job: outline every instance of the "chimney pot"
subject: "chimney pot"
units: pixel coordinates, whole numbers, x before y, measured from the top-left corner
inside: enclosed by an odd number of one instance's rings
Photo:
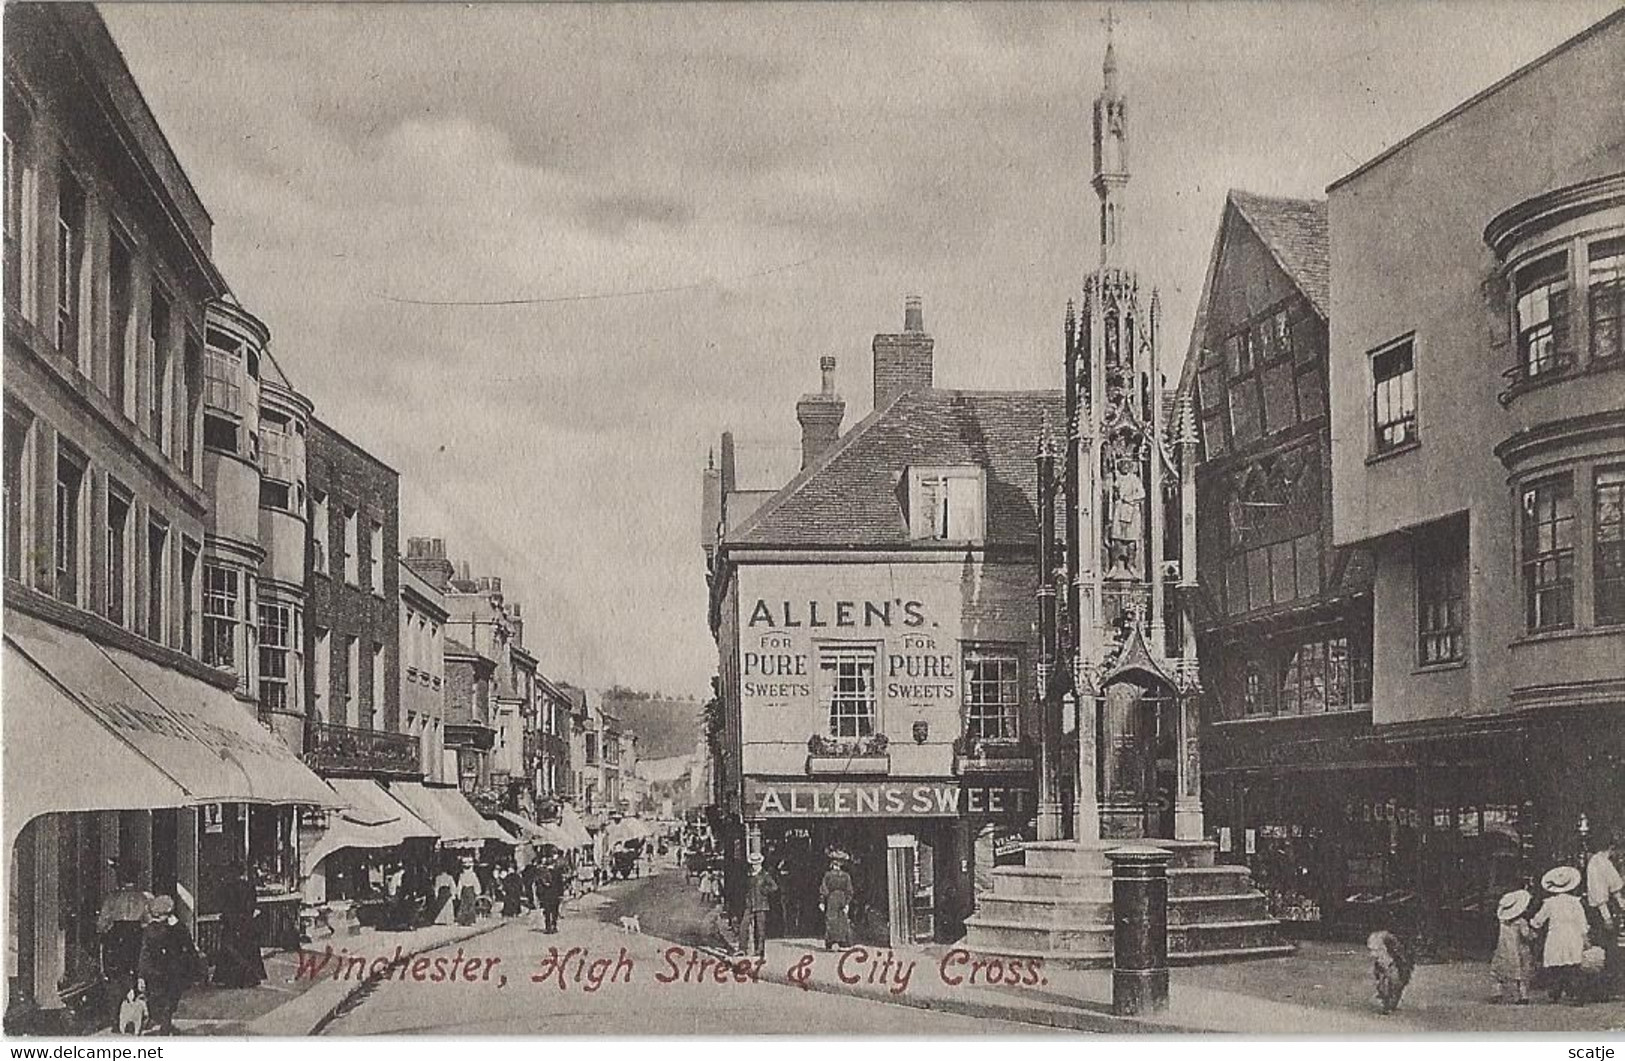
[[[833,377],[836,361],[834,357],[826,355],[820,359],[822,384],[820,393],[804,395],[796,406],[797,419],[802,429],[802,468],[808,467],[838,440],[845,409],[844,401],[835,393]]]
[[[822,376],[821,393],[827,397],[835,396],[834,381],[834,374],[837,364],[836,357],[825,355],[820,360],[820,367]]]
[[[904,333],[920,333],[924,332],[922,298],[916,294],[905,297],[905,310]]]

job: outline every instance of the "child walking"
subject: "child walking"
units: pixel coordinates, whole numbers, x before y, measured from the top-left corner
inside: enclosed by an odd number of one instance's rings
[[[1491,972],[1500,986],[1500,1002],[1519,1005],[1529,1003],[1528,989],[1536,968],[1536,932],[1527,915],[1534,898],[1529,891],[1520,889],[1505,894],[1498,903],[1497,916],[1500,923],[1497,947],[1491,963]]]
[[[1387,1014],[1395,1010],[1411,977],[1414,962],[1408,950],[1393,932],[1381,930],[1371,934],[1367,942],[1368,950],[1372,958],[1377,1000],[1382,1013]]]

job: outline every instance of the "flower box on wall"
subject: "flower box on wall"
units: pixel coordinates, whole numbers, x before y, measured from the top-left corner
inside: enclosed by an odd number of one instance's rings
[[[954,740],[954,772],[960,775],[1032,773],[1037,767],[1036,749],[1030,739],[1004,740],[987,740],[963,736]]]
[[[807,773],[811,775],[861,775],[890,774],[890,755],[870,755],[809,755],[806,764]]]

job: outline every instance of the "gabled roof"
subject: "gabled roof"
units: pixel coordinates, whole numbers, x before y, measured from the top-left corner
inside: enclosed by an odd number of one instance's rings
[[[1313,304],[1322,317],[1329,317],[1329,250],[1326,201],[1268,197],[1231,189],[1228,199],[1265,245],[1280,266]]]
[[[1034,543],[1038,535],[1036,464],[1039,442],[1046,428],[1055,439],[1065,438],[1063,397],[1060,391],[985,392],[930,389],[904,393],[851,429],[839,442],[761,506],[726,538],[726,544],[796,547],[901,547],[911,544],[903,506],[902,476],[909,467],[976,465],[986,470],[986,543],[1001,545]]]

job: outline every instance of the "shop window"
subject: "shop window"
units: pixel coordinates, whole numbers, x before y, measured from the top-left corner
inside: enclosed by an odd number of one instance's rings
[[[236,636],[239,614],[240,590],[239,571],[205,563],[203,595],[203,661],[211,666],[230,670],[236,667]]]
[[[1015,653],[976,649],[968,652],[963,663],[966,736],[975,740],[1014,741],[1019,737],[1020,674],[1019,659]]]
[[[167,642],[166,619],[166,610],[169,534],[168,524],[155,518],[149,521],[147,536],[147,600],[146,633],[151,640],[161,643]]]
[[[54,504],[54,587],[56,598],[73,606],[79,603],[83,551],[81,536],[83,532],[84,486],[87,465],[84,457],[65,444],[58,444]]]
[[[128,603],[133,572],[130,556],[132,546],[131,515],[132,503],[129,493],[109,479],[106,504],[105,547],[106,566],[104,616],[115,625],[124,626],[128,617]]]
[[[1467,556],[1466,527],[1453,524],[1436,530],[1418,541],[1414,556],[1416,579],[1418,633],[1418,662],[1424,666],[1456,662],[1464,657]]]
[[[1407,339],[1372,356],[1374,425],[1376,450],[1379,454],[1393,451],[1410,444],[1418,439],[1414,350],[1412,339]]]
[[[1590,356],[1594,360],[1618,363],[1625,352],[1625,239],[1614,239],[1590,245],[1588,303]]]
[[[57,348],[61,355],[77,362],[80,352],[80,295],[85,256],[84,224],[85,220],[85,199],[82,187],[64,167],[58,178],[56,327]]]
[[[1595,620],[1598,625],[1625,623],[1625,466],[1596,470],[1594,487],[1594,578]]]
[[[873,648],[862,648],[825,646],[819,649],[819,667],[821,700],[829,722],[829,734],[835,737],[851,738],[869,736],[875,732],[877,711],[875,676],[875,652]]]
[[[248,821],[248,847],[251,857],[255,884],[261,893],[288,893],[298,889],[299,869],[297,845],[297,808],[283,805],[272,806],[247,805]]]
[[[1569,297],[1566,254],[1558,253],[1518,270],[1515,279],[1515,308],[1519,361],[1522,378],[1535,379],[1568,367],[1569,357],[1567,338]]]
[[[1522,497],[1522,553],[1526,624],[1531,632],[1571,627],[1573,623],[1573,493],[1571,480],[1567,476],[1536,483],[1525,490]]]
[[[291,664],[293,647],[298,642],[293,608],[283,604],[261,603],[258,608],[260,673],[259,700],[261,712],[287,713],[294,704],[290,696],[290,678],[298,672]]]
[[[911,538],[918,540],[977,541],[984,537],[984,496],[982,473],[977,467],[949,469],[911,469],[909,475],[909,521]]]

